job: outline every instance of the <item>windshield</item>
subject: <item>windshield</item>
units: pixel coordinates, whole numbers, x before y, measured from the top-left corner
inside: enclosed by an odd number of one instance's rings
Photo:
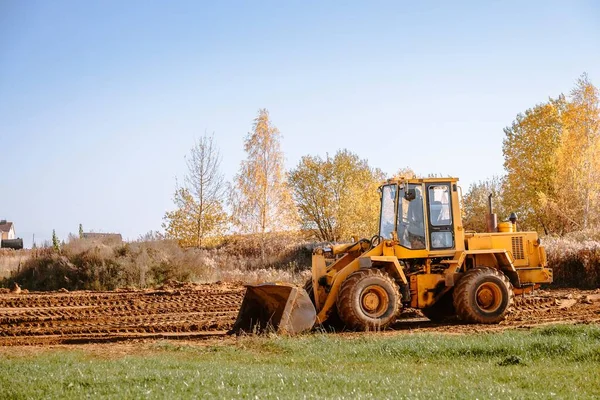
[[[392,239],[392,233],[395,229],[395,216],[396,206],[395,208],[396,201],[397,185],[395,184],[383,186],[382,193],[381,207],[380,226],[379,235],[386,239]]]

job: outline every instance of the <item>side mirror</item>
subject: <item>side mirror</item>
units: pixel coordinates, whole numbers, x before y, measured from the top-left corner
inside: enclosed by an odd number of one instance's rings
[[[404,197],[407,201],[411,201],[415,199],[416,197],[416,190],[413,188],[406,190]]]

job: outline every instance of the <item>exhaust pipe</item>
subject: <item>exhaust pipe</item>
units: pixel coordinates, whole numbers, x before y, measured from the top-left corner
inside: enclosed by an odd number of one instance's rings
[[[493,193],[490,193],[488,197],[488,209],[489,213],[486,217],[487,232],[494,233],[492,232],[497,232],[498,226],[497,220],[497,216],[493,211]]]

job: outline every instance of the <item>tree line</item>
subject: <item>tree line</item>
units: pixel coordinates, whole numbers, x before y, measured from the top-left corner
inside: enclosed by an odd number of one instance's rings
[[[284,167],[284,156],[281,146],[281,133],[273,124],[266,109],[260,109],[244,142],[245,157],[231,183],[226,182],[220,170],[221,156],[212,135],[203,135],[194,145],[186,158],[187,172],[182,183],[177,183],[173,199],[176,209],[165,214],[163,225],[167,238],[176,239],[183,247],[201,247],[216,245],[227,232],[259,234],[263,257],[268,232],[297,230],[301,229],[313,235],[316,240],[333,242],[350,239],[350,235],[361,236],[371,236],[377,229],[379,201],[377,187],[386,176],[381,170],[370,167],[367,161],[346,149],[339,150],[334,156],[304,156],[293,170],[286,171]]]
[[[332,156],[305,155],[293,169],[285,171],[280,132],[272,122],[267,109],[260,109],[244,142],[245,157],[232,181],[228,184],[220,170],[221,156],[213,135],[205,135],[198,139],[186,157],[187,171],[183,181],[177,183],[173,198],[176,209],[165,214],[163,225],[167,238],[176,239],[182,247],[203,247],[218,244],[227,233],[259,234],[263,257],[269,232],[303,230],[319,241],[335,242],[349,240],[351,236],[368,237],[378,232],[379,198],[377,188],[386,177],[384,173],[347,149],[341,149]],[[504,129],[503,153],[505,174],[471,185],[462,200],[464,228],[484,231],[488,195],[493,193],[497,215],[502,220],[515,211],[519,218],[520,229],[536,230],[546,234],[561,234],[596,227],[600,221],[600,120],[599,91],[590,81],[584,73],[568,96],[560,95],[518,114],[512,124]],[[408,177],[416,176],[411,168],[402,168],[396,174]]]
[[[563,235],[570,232],[596,229],[600,221],[600,115],[599,90],[591,82],[586,74],[582,74],[568,96],[561,94],[518,114],[512,124],[504,129],[503,150],[505,175],[471,185],[463,200],[464,223],[467,228],[477,230],[485,229],[485,221],[480,218],[486,213],[487,194],[494,193],[497,213],[505,218],[513,211],[518,214],[520,229],[536,230],[545,234]]]

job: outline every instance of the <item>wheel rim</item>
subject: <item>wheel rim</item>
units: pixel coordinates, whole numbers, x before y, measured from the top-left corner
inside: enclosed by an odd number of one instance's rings
[[[475,296],[476,301],[479,308],[484,311],[491,313],[497,310],[500,306],[502,302],[503,295],[500,286],[492,282],[485,282],[478,287]]]
[[[383,315],[389,307],[389,297],[385,289],[377,285],[372,285],[365,288],[361,295],[361,302],[360,302],[362,310],[370,317],[377,318]]]

